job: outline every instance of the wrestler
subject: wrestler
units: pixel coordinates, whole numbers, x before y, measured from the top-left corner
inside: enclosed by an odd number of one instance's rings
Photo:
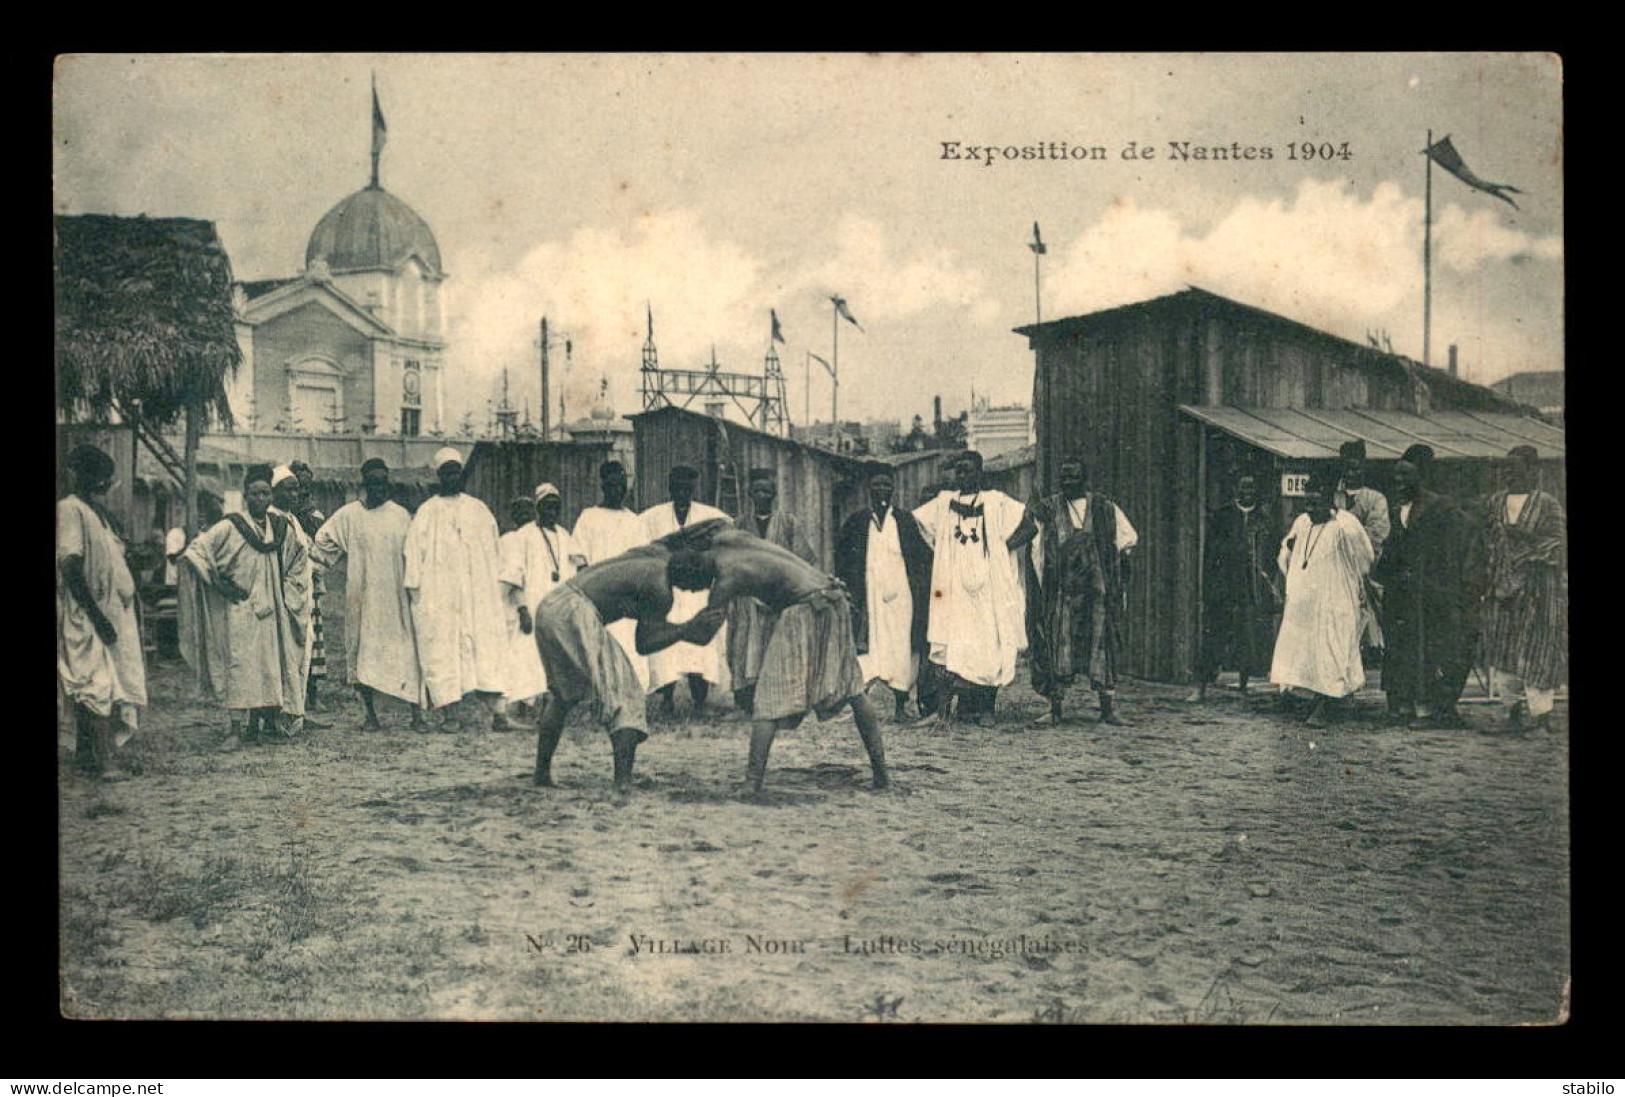
[[[542,599],[530,621],[521,618],[520,629],[533,632],[548,682],[548,700],[538,720],[538,742],[534,784],[552,787],[551,764],[570,711],[579,703],[595,699],[597,716],[611,737],[615,793],[623,797],[630,792],[636,746],[647,738],[644,687],[625,651],[605,627],[625,618],[636,621],[636,651],[643,656],[702,635],[708,642],[722,616],[708,613],[676,625],[666,620],[674,599],[666,575],[671,552],[727,524],[725,518],[707,521],[595,564],[558,585]]]
[[[703,644],[723,624],[729,599],[748,596],[759,600],[773,616],[756,687],[747,773],[748,796],[761,797],[770,749],[778,731],[797,727],[809,711],[825,721],[850,705],[873,771],[873,788],[884,789],[890,785],[878,719],[863,692],[864,682],[855,651],[847,593],[838,581],[802,560],[793,553],[740,529],[715,532],[705,550],[685,549],[671,554],[666,573],[673,589],[711,591],[707,607],[687,624]]]

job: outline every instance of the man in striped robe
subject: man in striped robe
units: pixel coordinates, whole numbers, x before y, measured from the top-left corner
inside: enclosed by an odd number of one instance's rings
[[[1060,465],[1060,492],[1038,500],[1030,510],[1041,532],[1034,542],[1029,580],[1033,590],[1028,599],[1032,678],[1035,691],[1050,701],[1050,712],[1037,723],[1050,727],[1060,724],[1066,687],[1085,674],[1099,697],[1100,723],[1125,725],[1113,704],[1122,644],[1121,634],[1128,558],[1139,538],[1118,504],[1103,495],[1088,490],[1087,470],[1082,459],[1068,458]]]
[[[1491,495],[1487,508],[1488,578],[1482,618],[1481,661],[1491,668],[1495,686],[1509,712],[1509,726],[1515,730],[1549,728],[1556,689],[1568,681],[1568,624],[1566,514],[1558,499],[1538,487],[1537,451],[1531,446],[1517,446],[1510,451],[1504,470],[1505,489]]]

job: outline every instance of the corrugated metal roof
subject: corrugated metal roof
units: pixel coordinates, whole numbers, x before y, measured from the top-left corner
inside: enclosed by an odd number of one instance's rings
[[[1564,430],[1536,419],[1507,413],[1441,411],[1422,416],[1402,411],[1363,409],[1338,410],[1181,405],[1180,411],[1257,447],[1283,457],[1302,459],[1336,458],[1340,444],[1363,439],[1370,459],[1398,459],[1411,444],[1424,443],[1432,447],[1438,460],[1500,458],[1516,445],[1533,445],[1541,458],[1564,458],[1566,451]]]

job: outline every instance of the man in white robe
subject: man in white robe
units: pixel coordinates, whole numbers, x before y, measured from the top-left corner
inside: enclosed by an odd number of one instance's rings
[[[404,548],[412,516],[392,500],[388,466],[382,459],[371,458],[361,466],[363,498],[340,507],[319,529],[312,543],[312,559],[323,568],[335,568],[342,562],[346,569],[344,624],[347,678],[365,703],[364,730],[381,730],[373,697],[380,692],[411,705],[413,729],[423,728],[424,686],[417,653],[410,603],[404,585]]]
[[[1357,517],[1335,508],[1331,501],[1336,486],[1327,475],[1312,476],[1305,490],[1306,511],[1295,520],[1281,546],[1277,563],[1285,575],[1285,603],[1269,676],[1284,692],[1297,687],[1316,695],[1306,724],[1316,727],[1325,726],[1328,699],[1349,697],[1365,683],[1361,654],[1362,610],[1361,592],[1375,555],[1369,537]]]
[[[502,537],[500,547],[504,593],[508,607],[512,664],[504,699],[510,706],[532,701],[546,693],[549,684],[533,632],[533,618],[540,601],[558,585],[575,574],[586,559],[570,531],[561,524],[562,496],[552,483],[543,483],[534,489],[529,521]]]
[[[68,458],[75,491],[57,503],[57,544],[58,596],[57,665],[63,692],[73,707],[76,726],[75,765],[88,774],[114,781],[126,776],[115,761],[115,752],[136,732],[140,710],[147,702],[144,659],[136,611],[136,586],[125,559],[125,548],[104,506],[117,467],[110,456],[89,445],[77,447]]]
[[[725,665],[726,631],[725,625],[708,644],[701,646],[685,642],[676,643],[648,657],[650,687],[661,695],[661,711],[669,716],[675,712],[675,683],[681,678],[687,677],[695,716],[702,715],[711,685],[726,687]],[[693,500],[700,474],[695,468],[677,465],[669,472],[668,485],[671,498],[669,502],[655,505],[641,513],[645,543],[711,519],[731,520],[722,510]],[[707,606],[707,597],[704,591],[674,591],[672,608],[667,619],[672,624],[683,624]]]
[[[303,725],[311,564],[303,541],[294,533],[297,523],[271,510],[271,468],[260,464],[247,470],[243,492],[245,513],[233,513],[194,539],[181,555],[181,647],[203,690],[230,710],[232,733],[227,745],[293,735]]]
[[[892,505],[896,485],[889,466],[873,467],[868,480],[870,506],[849,517],[839,528],[835,545],[835,575],[846,585],[851,603],[853,628],[860,670],[866,685],[879,679],[894,693],[896,721],[903,720],[908,696],[916,681],[927,648],[932,552],[913,515]]]
[[[440,710],[473,694],[492,718],[507,684],[508,645],[501,588],[497,522],[483,502],[462,492],[463,464],[459,451],[445,446],[433,458],[438,481],[436,492],[419,507],[407,532],[403,583],[409,594],[428,704]]]
[[[912,512],[934,550],[929,631],[930,661],[948,672],[951,691],[959,695],[959,715],[983,727],[992,725],[997,689],[1015,679],[1017,655],[1026,648],[1025,593],[1016,553],[1033,538],[1037,529],[1024,504],[1001,492],[983,488],[981,454],[967,450],[952,461],[954,487]]]
[[[599,469],[602,504],[585,508],[577,519],[573,534],[589,566],[612,558],[648,542],[639,515],[626,506],[628,484],[624,467],[619,461],[606,461]],[[644,690],[648,692],[649,674],[647,659],[636,651],[636,622],[628,617],[608,625],[608,632],[624,650]]]

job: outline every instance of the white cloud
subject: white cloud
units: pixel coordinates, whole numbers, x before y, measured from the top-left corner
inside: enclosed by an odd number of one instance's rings
[[[1420,357],[1423,203],[1387,181],[1364,198],[1345,183],[1304,180],[1289,201],[1240,200],[1203,235],[1189,229],[1171,212],[1122,199],[1062,252],[1054,271],[1046,277],[1053,315],[1073,315],[1175,292],[1193,284],[1360,342],[1372,330],[1388,330],[1398,351]],[[1489,377],[1516,369],[1560,366],[1561,347],[1554,348],[1524,328],[1519,319],[1480,305],[1475,312],[1444,299],[1435,285],[1434,343],[1458,342],[1464,355]],[[1532,237],[1507,226],[1494,210],[1465,211],[1450,203],[1439,217],[1434,240],[1438,261],[1456,271],[1488,277],[1495,263],[1562,259],[1561,240],[1551,237]]]
[[[1434,245],[1440,261],[1459,271],[1471,272],[1489,262],[1510,260],[1537,259],[1559,261],[1563,258],[1563,244],[1560,238],[1552,236],[1536,237],[1507,227],[1505,208],[1491,202],[1492,208],[1479,208],[1469,213],[1455,203],[1447,205],[1438,218],[1434,233]]]
[[[925,247],[903,255],[887,229],[872,219],[848,214],[836,226],[837,251],[829,260],[808,270],[799,280],[799,286],[818,294],[837,293],[845,297],[861,322],[905,320],[937,306],[971,310],[975,317],[997,317],[1000,306],[987,295],[982,275],[961,255],[946,247]]]
[[[469,410],[483,415],[484,401],[498,390],[501,370],[509,366],[516,405],[528,396],[534,409],[539,386],[536,345],[540,318],[548,316],[555,340],[569,339],[573,353],[567,372],[563,346],[552,349],[553,413],[562,384],[572,420],[584,414],[596,396],[600,376],[610,377],[613,399],[624,411],[633,408],[647,302],[652,302],[663,365],[697,364],[709,354],[710,340],[720,332],[743,331],[757,310],[754,297],[761,266],[739,246],[707,238],[693,213],[677,211],[640,218],[627,233],[582,229],[563,243],[548,243],[532,249],[510,270],[494,270],[475,253],[458,256],[459,268],[476,273],[447,283],[450,352],[463,376],[471,379],[453,415]]]
[[[546,314],[557,339],[571,339],[574,363],[566,374],[562,347],[554,348],[551,369],[553,414],[562,383],[571,420],[583,415],[596,398],[600,376],[610,379],[612,401],[622,412],[637,408],[638,368],[645,329],[645,302],[652,302],[661,365],[694,369],[709,360],[714,341],[723,369],[757,373],[766,344],[768,308],[777,308],[793,347],[822,336],[809,329],[814,315],[828,333],[827,294],[838,292],[849,300],[856,318],[871,332],[943,308],[966,314],[977,324],[997,325],[1003,308],[985,293],[982,276],[949,247],[926,247],[904,252],[876,221],[848,215],[835,226],[833,255],[805,266],[798,255],[774,268],[739,244],[708,233],[694,212],[678,210],[643,216],[626,232],[582,229],[563,242],[539,245],[506,269],[472,248],[449,258],[456,275],[445,286],[451,357],[467,384],[448,396],[448,419],[455,424],[467,410],[483,418],[487,401],[499,397],[501,369],[509,367],[511,399],[521,408],[528,397],[534,415],[539,383],[538,322]],[[780,348],[789,369],[798,352]]]

